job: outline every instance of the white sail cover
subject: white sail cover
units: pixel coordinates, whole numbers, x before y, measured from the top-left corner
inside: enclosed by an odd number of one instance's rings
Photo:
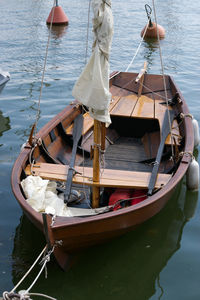
[[[108,110],[111,98],[111,95],[109,91],[109,76],[110,72],[109,65],[109,55],[111,46],[113,31],[113,19],[111,7],[111,0],[92,0],[91,4],[94,12],[93,24],[94,40],[93,45],[92,54],[88,62],[79,78],[76,83],[73,89],[72,94],[77,100],[88,107],[90,111],[90,115],[95,119],[108,124],[111,122],[109,112]]]

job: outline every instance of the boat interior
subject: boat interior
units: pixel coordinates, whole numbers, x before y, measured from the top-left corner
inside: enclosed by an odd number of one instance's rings
[[[105,195],[111,189],[117,188],[128,189],[141,189],[146,192],[153,166],[155,162],[161,139],[164,115],[167,109],[171,109],[175,102],[179,101],[175,88],[168,77],[166,77],[167,95],[168,99],[172,99],[170,105],[167,106],[164,97],[163,78],[158,75],[145,75],[142,92],[139,85],[135,84],[135,79],[137,74],[132,75],[120,73],[111,81],[110,90],[112,94],[112,99],[109,110],[112,122],[108,128],[106,128],[104,149],[100,149],[101,157],[101,168],[100,181],[98,185]],[[66,181],[67,172],[70,161],[73,143],[73,118],[66,117],[53,128],[42,140],[39,147],[36,147],[32,154],[35,164],[31,167],[28,163],[25,167],[25,171],[26,175],[35,174],[47,179],[54,180],[61,182]],[[76,156],[75,169],[72,188],[83,190],[87,194],[87,198],[91,198],[93,151],[93,133],[94,121],[85,107],[83,111],[81,106],[77,105],[75,109],[76,115],[83,112],[83,129]],[[181,129],[176,118],[172,124],[173,139],[170,133],[166,139],[157,179],[155,189],[158,190],[169,181],[175,169],[174,160],[171,159],[172,153],[172,147],[176,153],[181,149],[183,140]],[[102,205],[106,205],[105,200]]]

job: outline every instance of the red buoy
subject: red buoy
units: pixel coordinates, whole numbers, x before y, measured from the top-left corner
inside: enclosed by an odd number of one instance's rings
[[[148,26],[147,31],[146,29],[146,25],[141,32],[141,37],[144,35],[144,39],[145,38],[157,38],[157,29],[158,31],[159,39],[163,39],[165,36],[165,30],[162,26],[157,24],[157,27],[155,22],[153,22]],[[145,36],[144,34],[145,30],[146,30]]]
[[[52,8],[50,13],[46,21],[46,22],[49,26],[51,23],[51,19],[52,21],[52,25],[68,25],[69,21],[68,17],[66,15],[61,6],[60,6],[57,5]],[[52,18],[52,13],[53,15],[53,21]],[[54,14],[53,12],[54,9]]]

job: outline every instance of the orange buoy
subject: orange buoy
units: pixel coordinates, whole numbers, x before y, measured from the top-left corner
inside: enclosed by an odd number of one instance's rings
[[[141,32],[141,37],[148,38],[155,38],[157,39],[159,35],[159,39],[163,39],[165,36],[165,29],[160,25],[156,24],[156,23],[151,21],[151,15],[152,11],[151,7],[147,4],[145,4],[145,8],[149,22],[148,25],[148,27],[145,26]]]
[[[66,15],[61,6],[58,6],[58,4],[55,4],[57,5],[52,8],[50,13],[46,21],[47,24],[50,25],[52,20],[52,25],[68,25],[69,21],[68,17]],[[53,21],[52,18],[52,13],[53,15]],[[53,11],[54,9],[54,13]]]
[[[165,36],[165,30],[161,25],[157,24],[157,27],[155,22],[152,22],[150,27],[150,25],[149,25],[146,31],[145,36],[144,33],[146,28],[146,25],[141,32],[141,38],[144,34],[144,39],[145,38],[157,38],[157,34],[159,35],[159,39],[163,39]],[[158,34],[157,32],[158,29]]]

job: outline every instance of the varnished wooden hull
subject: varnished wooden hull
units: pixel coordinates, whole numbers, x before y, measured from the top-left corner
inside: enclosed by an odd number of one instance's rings
[[[179,150],[185,153],[179,161],[176,171],[171,178],[168,183],[157,192],[140,203],[117,210],[94,216],[86,217],[57,217],[52,225],[51,215],[46,217],[47,225],[44,229],[43,219],[41,214],[33,210],[26,201],[21,188],[20,183],[24,175],[24,171],[28,163],[28,159],[31,149],[28,143],[17,159],[13,168],[11,181],[14,194],[24,212],[34,225],[44,232],[45,230],[48,241],[52,246],[57,240],[62,242],[56,249],[54,254],[61,266],[65,268],[68,263],[69,257],[78,251],[96,244],[107,241],[128,231],[133,229],[159,212],[165,205],[172,195],[176,187],[186,173],[190,160],[187,153],[193,151],[193,129],[191,119],[188,117],[182,120],[180,126],[181,135],[184,136],[184,142]],[[80,108],[75,101],[74,103],[68,106],[40,130],[37,136],[43,140],[50,156],[46,157],[43,150],[39,148],[35,153],[35,158],[37,162],[51,162],[51,157],[59,157],[67,141],[63,142],[63,133],[60,129],[60,124],[66,129],[80,112]],[[138,87],[134,86],[134,80],[137,74],[125,73],[121,73],[115,78],[111,79],[110,87],[114,101],[119,101],[112,107],[113,116],[118,116],[123,113],[120,107],[120,101],[123,101],[123,97],[137,92]],[[145,86],[143,90],[143,95],[149,96],[148,86],[155,89],[155,98],[164,94],[163,89],[162,77],[158,75],[148,75],[145,82]],[[173,96],[178,93],[180,101],[175,105],[176,112],[185,114],[189,113],[187,106],[180,92],[170,77],[166,77],[169,96]],[[70,148],[66,150],[64,159],[67,159],[70,154]],[[145,118],[144,115],[137,115],[136,119]],[[142,114],[140,106],[136,112]],[[156,119],[156,111],[154,111],[154,116]],[[119,108],[117,113],[117,104]],[[119,95],[120,99],[116,100]],[[131,116],[126,115],[127,118]]]

